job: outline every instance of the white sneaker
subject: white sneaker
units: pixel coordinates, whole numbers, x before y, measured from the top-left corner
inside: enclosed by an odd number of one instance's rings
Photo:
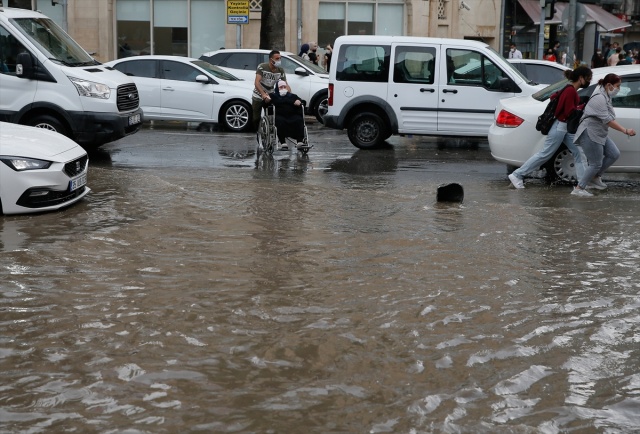
[[[509,174],[508,177],[511,182],[516,189],[524,189],[525,187],[522,179],[518,178],[517,176],[512,173],[513,174]]]
[[[303,149],[307,147],[303,142],[297,142],[297,146],[296,147],[298,150]]]
[[[290,149],[289,148],[287,144],[285,143],[281,144],[280,145],[280,150],[286,151]]]
[[[591,197],[594,195],[593,194],[588,192],[587,190],[576,187],[571,191],[571,193],[569,194],[584,197]]]
[[[607,185],[602,181],[601,177],[594,177],[588,185],[588,187],[593,188],[600,190],[603,190],[607,188]]]

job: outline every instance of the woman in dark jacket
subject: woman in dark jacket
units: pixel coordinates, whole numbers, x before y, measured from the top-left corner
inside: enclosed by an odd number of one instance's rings
[[[297,141],[297,149],[305,148],[304,139],[304,115],[302,105],[302,100],[296,95],[287,91],[287,83],[283,81],[278,81],[278,90],[271,95],[271,104],[274,105],[276,114],[275,119],[276,128],[281,150],[288,150],[288,146],[285,139],[287,137]]]

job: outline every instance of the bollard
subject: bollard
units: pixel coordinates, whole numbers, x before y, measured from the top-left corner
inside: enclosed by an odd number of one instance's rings
[[[463,203],[464,193],[463,187],[460,184],[454,183],[440,185],[437,190],[437,198],[436,198],[438,202],[458,202]]]

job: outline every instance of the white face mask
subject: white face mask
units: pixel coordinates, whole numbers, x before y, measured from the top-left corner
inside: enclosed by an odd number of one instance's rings
[[[616,96],[618,93],[620,89],[615,87],[614,86],[612,90],[608,92],[610,97],[612,98]]]
[[[287,93],[287,89],[279,89],[279,92],[280,96],[285,96]]]
[[[276,67],[280,67],[281,65],[281,60],[275,60],[273,63],[274,66]]]
[[[510,52],[511,50],[511,52],[515,52],[515,48],[511,48]]]

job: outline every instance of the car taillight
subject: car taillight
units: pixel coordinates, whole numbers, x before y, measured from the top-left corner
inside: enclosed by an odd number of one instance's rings
[[[332,106],[333,104],[333,97],[334,85],[331,83],[330,82],[328,89],[328,106]]]
[[[523,119],[505,110],[501,110],[496,119],[496,125],[500,127],[509,128],[515,128],[522,124],[524,121]]]

